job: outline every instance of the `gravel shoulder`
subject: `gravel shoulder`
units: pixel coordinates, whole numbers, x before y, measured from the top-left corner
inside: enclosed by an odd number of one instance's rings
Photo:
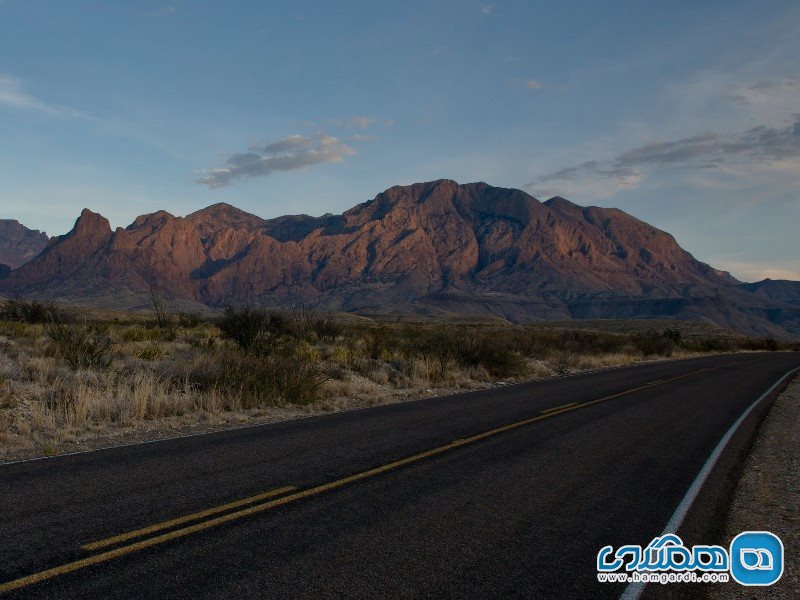
[[[775,401],[761,426],[734,493],[723,539],[725,546],[741,531],[771,531],[780,537],[784,545],[785,566],[783,576],[777,584],[765,588],[743,587],[733,582],[725,585],[709,586],[707,597],[722,600],[748,598],[792,599],[800,597],[800,376],[796,376]]]

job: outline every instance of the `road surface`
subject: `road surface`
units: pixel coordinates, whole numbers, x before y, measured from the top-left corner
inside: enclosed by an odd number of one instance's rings
[[[0,466],[0,591],[19,598],[217,598],[401,597],[472,598],[495,597],[618,597],[625,585],[596,583],[596,551],[604,545],[645,544],[662,531],[711,452],[741,413],[788,371],[800,365],[800,353],[727,355],[649,364],[204,435]],[[689,544],[717,541],[740,462],[770,401],[766,398],[736,432],[679,530]]]

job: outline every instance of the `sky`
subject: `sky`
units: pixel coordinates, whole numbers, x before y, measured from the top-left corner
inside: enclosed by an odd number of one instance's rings
[[[558,194],[582,205],[616,206],[670,233],[693,255],[746,281],[800,277],[800,5],[795,1],[512,1],[296,2],[168,0],[0,0],[0,215],[56,236],[69,230],[84,206],[101,213],[115,226],[126,226],[138,215],[164,209],[178,216],[225,201],[260,216],[338,213],[394,185],[445,178],[523,189],[542,200]]]

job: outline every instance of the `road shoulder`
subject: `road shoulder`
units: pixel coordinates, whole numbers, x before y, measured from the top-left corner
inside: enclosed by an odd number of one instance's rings
[[[782,539],[785,551],[785,568],[783,576],[776,585],[765,588],[744,588],[734,583],[709,587],[707,597],[722,600],[746,597],[751,598],[797,598],[800,586],[800,442],[800,376],[796,376],[775,401],[760,427],[733,495],[722,542],[726,545],[741,531],[771,531]]]

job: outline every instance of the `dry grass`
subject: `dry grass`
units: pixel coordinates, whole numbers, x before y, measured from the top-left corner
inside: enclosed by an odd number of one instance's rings
[[[92,320],[84,310],[77,319],[60,321],[58,330],[51,323],[28,323],[17,320],[0,320],[0,459],[57,453],[95,443],[111,443],[122,436],[154,437],[169,431],[223,426],[370,405],[493,385],[498,382],[531,379],[627,364],[665,356],[744,349],[757,350],[773,344],[764,341],[685,335],[674,329],[627,333],[486,324],[335,322],[329,318],[300,322],[273,316],[242,345],[236,343],[237,331],[229,328],[227,338],[217,323],[190,316],[175,317],[166,328],[137,315],[116,314]],[[80,353],[70,346],[82,346]]]

